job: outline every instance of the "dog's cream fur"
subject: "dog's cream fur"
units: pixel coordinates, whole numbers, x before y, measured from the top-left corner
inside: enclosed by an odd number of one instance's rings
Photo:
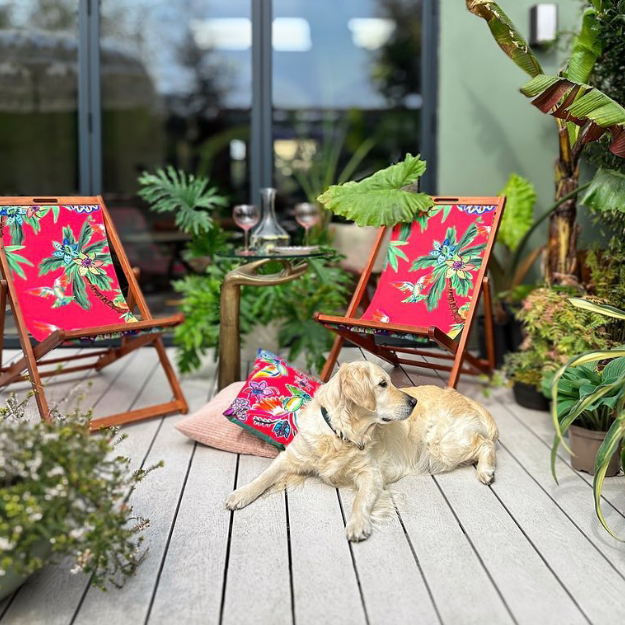
[[[357,492],[346,529],[347,537],[355,541],[367,539],[371,532],[372,512],[389,485],[409,474],[446,472],[464,464],[477,463],[477,478],[486,485],[493,481],[496,461],[495,441],[498,437],[498,429],[493,419],[483,406],[452,389],[433,386],[423,386],[399,390],[391,383],[389,375],[377,365],[362,361],[343,365],[332,379],[318,390],[314,398],[301,413],[298,420],[298,433],[290,444],[257,479],[230,494],[226,501],[227,509],[234,510],[248,505],[264,493],[282,489],[301,482],[307,476],[316,475],[332,486],[353,487]],[[321,412],[321,405],[328,411],[334,431],[326,423]]]

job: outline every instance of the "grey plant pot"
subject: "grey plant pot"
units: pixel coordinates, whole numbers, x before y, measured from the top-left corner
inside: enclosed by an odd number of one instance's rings
[[[32,574],[18,574],[14,569],[9,568],[4,576],[0,578],[0,601],[1,601],[9,596],[23,584]],[[46,540],[42,540],[32,548],[33,555],[45,560],[51,554],[51,544]]]

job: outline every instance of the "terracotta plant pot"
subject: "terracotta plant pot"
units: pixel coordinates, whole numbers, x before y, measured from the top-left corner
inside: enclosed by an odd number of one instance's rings
[[[542,393],[533,385],[515,381],[513,385],[513,394],[516,402],[521,406],[532,410],[547,411],[549,410],[549,403]]]
[[[605,437],[606,432],[589,430],[578,426],[572,425],[569,430],[569,441],[571,450],[573,454],[571,457],[572,466],[577,470],[586,472],[594,476],[594,468],[596,455]],[[620,469],[620,446],[612,457],[608,466],[606,473],[607,477],[617,475]]]

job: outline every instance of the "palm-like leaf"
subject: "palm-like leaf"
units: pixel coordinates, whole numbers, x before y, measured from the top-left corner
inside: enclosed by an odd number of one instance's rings
[[[587,82],[597,60],[602,52],[602,47],[600,35],[600,26],[597,19],[597,9],[594,7],[587,7],[583,14],[581,29],[574,41],[571,55],[569,59],[565,74],[568,79],[574,82],[583,83]]]
[[[524,178],[513,173],[509,178],[504,188],[498,195],[506,195],[506,208],[502,217],[496,240],[512,251],[516,250],[519,244],[532,225],[534,214],[534,207],[537,195],[533,184]]]
[[[543,73],[541,66],[528,44],[510,19],[496,2],[489,0],[466,0],[466,6],[469,11],[485,20],[495,40],[500,47],[515,64],[528,74],[533,77]]]
[[[534,78],[521,88],[522,93],[528,97],[533,98],[532,103],[543,112],[581,127],[580,139],[583,144],[600,139],[607,130],[612,134],[612,141],[609,149],[613,154],[625,158],[625,108],[599,90],[580,82],[576,82],[563,77],[540,74]]]
[[[393,226],[398,223],[411,222],[417,214],[427,211],[433,204],[432,198],[423,193],[417,193],[405,188],[416,182],[426,169],[426,163],[417,156],[407,155],[403,161],[382,170],[358,182],[348,182],[344,184],[331,186],[317,199],[326,209],[352,220],[359,226]]]
[[[198,235],[211,230],[213,226],[213,222],[209,212],[218,206],[224,206],[227,202],[223,196],[219,195],[214,187],[210,187],[208,178],[189,175],[170,166],[166,170],[158,169],[155,174],[145,172],[140,176],[139,181],[142,186],[139,192],[140,196],[151,204],[153,210],[157,212],[175,212],[175,221],[180,229],[191,234]]]
[[[614,211],[625,212],[625,175],[617,171],[604,169],[598,169],[591,183],[581,201],[581,203],[590,208],[602,212],[607,212]]]

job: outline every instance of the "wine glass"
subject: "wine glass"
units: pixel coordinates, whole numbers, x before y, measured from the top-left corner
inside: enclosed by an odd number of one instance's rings
[[[317,224],[320,220],[321,214],[319,205],[307,202],[295,204],[295,216],[296,220],[305,230],[305,245],[308,245],[309,233],[309,229]]]
[[[256,205],[246,204],[235,205],[233,209],[233,218],[236,225],[244,231],[245,245],[244,249],[241,253],[241,255],[249,255],[251,254],[248,243],[248,236],[249,230],[255,226],[259,222],[260,214],[258,207]]]

